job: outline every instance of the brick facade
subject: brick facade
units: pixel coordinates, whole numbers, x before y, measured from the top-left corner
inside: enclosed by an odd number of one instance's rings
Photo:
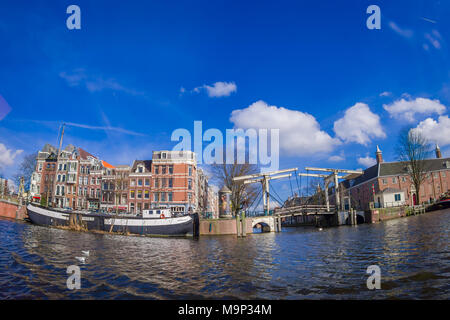
[[[44,196],[49,199],[50,206],[85,210],[124,211],[138,213],[146,209],[160,207],[171,208],[173,212],[184,213],[208,210],[212,212],[218,212],[218,205],[217,196],[208,185],[208,179],[202,172],[198,175],[195,153],[190,151],[175,152],[171,151],[154,151],[152,160],[135,160],[131,167],[127,165],[113,166],[101,160],[80,148],[69,145],[61,151],[57,161],[57,150],[48,144],[38,154],[36,168],[31,180],[31,194],[37,201]]]

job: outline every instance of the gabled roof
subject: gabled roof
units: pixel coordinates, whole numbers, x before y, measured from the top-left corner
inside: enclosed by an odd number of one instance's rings
[[[345,188],[347,188],[358,185],[365,182],[370,180],[378,176],[378,174],[379,164],[377,164],[364,170],[362,175],[359,176],[354,179],[350,180],[346,180],[342,182],[344,184]]]
[[[346,180],[342,182],[345,188],[352,187],[363,183],[374,178],[379,177],[389,176],[396,175],[403,175],[408,174],[408,162],[404,161],[400,161],[398,162],[384,162],[375,165],[364,170],[362,175],[352,180]],[[439,158],[435,159],[428,159],[424,160],[425,164],[426,171],[436,171],[450,169],[450,158]]]
[[[400,162],[385,162],[381,163],[380,172],[380,177],[384,176],[397,175],[403,175],[408,173],[408,162],[404,161]],[[441,170],[450,169],[450,167],[446,167],[446,162],[448,161],[450,165],[450,158],[439,158],[435,159],[428,159],[424,160],[425,164],[426,171],[437,171]]]
[[[131,171],[134,172],[136,171],[138,165],[143,165],[145,168],[147,172],[151,172],[151,168],[152,160],[135,160],[133,163]]]
[[[106,168],[114,169],[115,168],[114,166],[110,164],[105,161],[101,160],[103,161],[101,161],[103,166]]]
[[[83,149],[79,147],[78,150],[79,154],[81,158],[81,159],[86,160],[89,158],[87,157],[97,158],[91,154]]]
[[[396,188],[388,188],[384,189],[380,192],[383,193],[396,193],[403,192],[403,190]]]

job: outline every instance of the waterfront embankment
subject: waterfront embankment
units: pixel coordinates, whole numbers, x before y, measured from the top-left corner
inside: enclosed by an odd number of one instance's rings
[[[4,199],[0,199],[0,217],[19,220],[24,220],[27,216],[26,206],[25,205],[21,205],[16,202],[12,200]]]

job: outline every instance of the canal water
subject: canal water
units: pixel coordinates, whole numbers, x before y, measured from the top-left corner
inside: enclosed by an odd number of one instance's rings
[[[92,234],[48,228],[7,220],[0,220],[0,299],[199,299],[203,298],[276,299],[450,299],[450,251],[449,247],[450,209],[370,225],[346,226],[320,230],[313,228],[284,229],[282,233],[254,234],[240,240],[234,236],[202,237],[198,240],[155,238]],[[81,289],[70,291],[66,285],[68,265],[78,265],[81,269]],[[378,265],[381,270],[381,290],[368,290],[366,283],[369,276],[366,271],[369,265]],[[81,263],[74,258],[82,255],[80,250],[89,250],[90,254],[85,263]]]

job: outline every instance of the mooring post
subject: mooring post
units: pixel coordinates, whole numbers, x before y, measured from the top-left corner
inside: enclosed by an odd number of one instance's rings
[[[246,220],[245,211],[242,211],[241,215],[242,227],[242,236],[245,237],[246,235]]]
[[[240,231],[240,216],[238,212],[236,215],[236,223],[237,237],[240,237],[241,236]]]

